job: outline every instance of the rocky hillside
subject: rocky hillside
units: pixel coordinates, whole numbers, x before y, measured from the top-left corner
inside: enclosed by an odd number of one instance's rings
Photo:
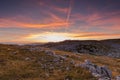
[[[51,49],[38,46],[27,46],[9,45],[2,45],[1,43],[0,48],[0,80],[118,80],[120,79],[119,74],[120,76],[120,59],[107,57],[103,56],[98,56],[86,54],[74,54],[73,52],[69,52],[57,50],[51,50]]]
[[[77,79],[84,80],[96,80],[96,78],[87,70],[80,67],[76,67],[74,66],[74,62],[71,61],[71,59],[69,59],[62,55],[57,54],[47,49],[43,48],[38,48],[22,46],[10,45],[0,45],[0,80],[79,80]]]
[[[100,40],[102,41],[90,40],[83,41],[75,40],[69,40],[61,42],[55,43],[49,43],[42,45],[42,46],[53,49],[67,51],[77,53],[87,54],[98,55],[108,56],[113,57],[120,58],[120,39],[111,39],[109,40]]]

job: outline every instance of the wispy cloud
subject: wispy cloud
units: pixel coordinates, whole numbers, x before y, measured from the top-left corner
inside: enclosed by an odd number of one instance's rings
[[[119,1],[109,0],[111,1],[98,0],[100,1],[95,1],[83,0],[85,1],[77,0],[55,0],[51,1],[47,0],[30,0],[29,2],[24,0],[20,1],[13,1],[15,2],[10,1],[10,5],[8,2],[8,5],[0,5],[1,10],[0,11],[0,37],[2,37],[0,40],[0,42],[8,41],[15,42],[22,42],[40,41],[39,37],[41,38],[45,37],[41,35],[49,36],[47,35],[57,34],[58,36],[62,35],[66,39],[80,39],[78,40],[85,39],[100,39],[115,38],[119,38],[120,36],[120,16],[119,5]],[[11,3],[16,4],[12,6],[11,7]],[[4,0],[3,1],[3,3],[7,3]],[[36,41],[34,37],[38,38],[37,39]]]
[[[120,18],[120,14],[119,16],[120,12],[116,11],[118,12],[109,13],[105,13],[103,14],[96,12],[93,13],[88,15],[78,14],[76,14],[72,15],[72,21],[76,22],[80,22],[81,23],[77,23],[75,24],[79,24],[79,25],[84,27],[88,29],[93,28],[98,28],[96,27],[103,29],[103,30],[106,29],[110,30],[114,29],[115,30],[120,30],[120,26],[119,28],[120,22],[119,24]]]
[[[70,1],[67,14],[66,23],[68,23],[71,15],[72,8],[73,4],[73,0],[70,0]],[[68,26],[68,25],[67,24],[67,26]]]
[[[31,22],[28,18],[27,22],[23,21],[25,20],[19,21],[19,18],[12,19],[4,18],[0,18],[0,25],[1,29],[3,27],[14,27],[27,28],[53,28],[57,27],[56,28],[63,27],[67,26],[65,25],[70,23],[67,23],[61,18],[60,18],[57,16],[53,14],[49,14],[51,13],[48,14],[52,17],[48,18],[45,18],[45,23],[39,23],[41,22],[37,23],[33,23],[35,22],[34,19],[31,19]],[[25,18],[23,17],[22,17],[23,19]]]
[[[66,14],[69,8],[67,7],[56,6],[50,3],[44,1],[40,1],[39,3],[41,7],[42,6],[45,7],[51,10],[51,11],[55,11],[61,13]]]

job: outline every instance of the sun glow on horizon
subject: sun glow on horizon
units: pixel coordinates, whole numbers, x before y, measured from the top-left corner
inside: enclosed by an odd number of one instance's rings
[[[46,33],[36,34],[30,35],[26,37],[27,39],[38,42],[57,42],[66,40],[71,39],[71,34],[65,33],[49,32],[44,32]]]
[[[67,39],[69,38],[63,35],[57,34],[50,34],[52,35],[49,34],[44,37],[45,41],[50,42],[57,42],[62,41]]]
[[[104,36],[105,38],[104,39],[110,38],[111,37],[110,36],[113,37],[114,39],[115,35],[118,35],[119,37],[120,34],[105,34],[95,33],[74,33],[60,32],[41,32],[43,33],[30,34],[25,36],[20,40],[16,40],[19,42],[23,41],[29,43],[38,42],[42,43],[51,42],[58,42],[66,40],[94,40],[92,39],[97,40],[102,40]],[[109,35],[110,35],[109,37],[108,35]]]

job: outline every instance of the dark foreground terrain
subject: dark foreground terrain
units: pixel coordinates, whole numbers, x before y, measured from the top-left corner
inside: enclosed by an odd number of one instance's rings
[[[119,40],[114,42],[113,41],[112,39],[112,43],[110,40],[110,42],[102,41],[102,43],[97,41],[94,43],[90,41],[87,41],[87,43],[83,41],[68,41],[57,43],[51,43],[43,45],[21,45],[23,46],[17,45],[9,45],[1,44],[0,47],[0,80],[112,80],[118,80],[120,79],[119,74],[120,76],[120,60],[119,56],[113,58],[113,57],[106,56],[106,55],[104,51],[103,50],[104,54],[100,55],[102,53],[101,50],[101,49],[105,50],[109,50],[106,53],[113,50],[112,49],[111,46],[114,47],[114,48],[118,53],[119,49]],[[79,45],[76,49],[76,47],[75,48],[73,47],[74,45]],[[82,54],[81,55],[82,51],[81,49],[83,49],[84,53]],[[95,55],[97,54],[97,50],[99,55]],[[87,53],[88,51],[88,54],[85,54],[85,52]],[[107,45],[112,45],[110,46]],[[66,46],[67,44],[67,48]],[[63,49],[62,47],[63,45]],[[72,45],[72,49],[71,47]],[[68,49],[69,47],[69,51]]]

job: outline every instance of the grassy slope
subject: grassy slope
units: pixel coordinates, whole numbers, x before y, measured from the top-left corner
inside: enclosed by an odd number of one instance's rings
[[[51,62],[49,62],[55,58],[52,56],[47,55],[43,52],[32,51],[32,52],[27,49],[18,47],[16,46],[12,46],[0,45],[0,80],[64,80],[65,77],[69,77],[73,79],[74,80],[95,80],[95,79],[87,70],[80,68],[76,68],[72,65],[70,63],[68,58],[68,60],[63,62],[58,65],[55,63]],[[45,64],[48,65],[52,64],[53,67],[54,65],[54,70],[48,69],[50,68],[49,66],[45,69],[42,68],[41,64]],[[67,65],[68,66],[70,67],[70,70],[66,70]],[[24,60],[29,57],[31,59],[29,60]],[[58,50],[57,53],[59,53]],[[43,58],[44,60],[41,59]],[[15,52],[17,53],[14,53]]]
[[[69,59],[58,65],[55,64],[57,63],[49,62],[55,58],[53,56],[49,56],[47,55],[43,52],[32,51],[32,52],[25,48],[20,48],[16,46],[12,46],[0,45],[0,80],[64,80],[64,78],[68,76],[69,77],[74,79],[72,80],[96,80],[92,76],[87,70],[80,68],[76,68],[71,64],[70,63],[71,60],[74,60],[76,63],[77,64],[84,62],[85,59],[89,59],[90,60],[94,63],[100,65],[105,65],[109,67],[112,71],[113,72],[113,76],[119,75],[120,73],[120,59],[111,58],[102,56],[98,56],[82,54],[75,54],[68,52],[58,51],[54,51],[57,53],[55,54],[66,55],[64,54],[70,55],[66,58]],[[46,65],[52,64],[53,67],[54,65],[54,70],[51,71],[48,65],[47,69],[43,69],[41,65],[42,64],[48,64]],[[70,68],[71,69],[67,71],[66,68],[68,65]],[[31,59],[29,60],[25,60],[28,56]],[[42,57],[45,60],[41,60]],[[16,54],[12,53],[15,52],[16,52]]]
[[[69,54],[71,56],[68,58],[73,59],[77,62],[75,63],[79,63],[77,64],[84,62],[84,60],[88,59],[89,60],[95,64],[102,66],[105,65],[111,70],[112,70],[112,73],[114,77],[118,75],[120,75],[120,59],[107,57],[105,56],[97,56],[86,54],[74,54],[69,52],[57,51],[55,52],[58,54],[64,54],[62,55],[67,54]]]

